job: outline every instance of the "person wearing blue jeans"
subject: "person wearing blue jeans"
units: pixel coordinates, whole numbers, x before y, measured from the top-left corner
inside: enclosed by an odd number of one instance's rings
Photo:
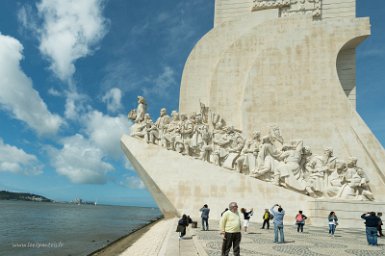
[[[338,219],[334,211],[333,211],[328,215],[329,231],[329,235],[333,236],[334,237],[335,230],[337,225],[338,225]]]
[[[377,244],[377,231],[378,225],[381,220],[374,212],[368,212],[361,215],[361,218],[365,220],[366,230],[366,235],[369,246],[370,245],[376,246]]]
[[[208,221],[209,217],[210,209],[209,209],[207,204],[206,204],[200,209],[201,213],[202,225],[202,229],[203,231],[207,231],[209,230],[209,226]]]
[[[282,205],[276,204],[270,209],[271,214],[274,216],[273,224],[274,222],[274,243],[283,243],[285,242],[284,237],[284,229],[283,220],[285,213],[285,212],[281,206]],[[276,212],[275,207],[279,207],[278,208]],[[278,239],[280,236],[280,240]]]

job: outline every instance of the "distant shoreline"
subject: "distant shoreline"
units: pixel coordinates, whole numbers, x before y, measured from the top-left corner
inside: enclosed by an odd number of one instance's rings
[[[117,255],[122,253],[123,252],[132,245],[144,234],[153,226],[160,221],[164,219],[164,217],[160,217],[154,220],[153,220],[147,224],[135,230],[128,234],[123,236],[101,248],[88,254],[87,256],[104,256]]]
[[[43,196],[31,193],[21,192],[12,192],[3,190],[1,191],[0,192],[0,200],[6,200],[23,201],[42,202],[52,202],[54,201],[50,199]]]

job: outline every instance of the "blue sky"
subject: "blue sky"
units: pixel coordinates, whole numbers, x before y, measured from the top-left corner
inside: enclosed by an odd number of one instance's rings
[[[147,99],[151,116],[157,117],[161,107],[165,106],[169,111],[178,108],[179,85],[184,64],[195,43],[211,28],[213,23],[214,1],[202,0],[187,1],[165,0],[160,1],[140,0],[44,0],[38,1],[0,0],[0,189],[37,193],[56,200],[72,200],[78,197],[88,200],[96,200],[100,203],[127,205],[154,206],[154,201],[121,151],[119,141],[122,134],[128,131],[129,123],[126,116],[129,110],[136,107],[136,97],[141,94]],[[357,0],[357,16],[371,16],[372,34],[357,50],[357,110],[381,142],[385,142],[384,76],[385,58],[385,0]]]

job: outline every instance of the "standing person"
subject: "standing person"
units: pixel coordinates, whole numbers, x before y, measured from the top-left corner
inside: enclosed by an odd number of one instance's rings
[[[366,234],[367,240],[369,245],[373,245],[376,246],[377,244],[377,233],[378,225],[381,220],[381,219],[376,216],[375,212],[368,212],[361,215],[361,218],[365,220],[366,230]]]
[[[200,209],[201,213],[202,225],[202,230],[204,231],[208,231],[209,227],[208,222],[210,209],[209,209],[207,204],[206,204]]]
[[[297,226],[297,232],[303,232],[303,226],[305,225],[305,221],[307,218],[307,216],[303,214],[304,213],[300,210],[296,216],[295,218]]]
[[[330,213],[328,217],[329,229],[329,235],[332,235],[334,237],[335,230],[337,225],[338,225],[338,219],[334,211],[330,212]]]
[[[267,229],[269,229],[270,223],[270,219],[273,217],[268,210],[269,209],[265,209],[265,211],[262,218],[263,218],[263,224],[261,228],[262,229],[266,228],[265,227],[265,225],[267,225]]]
[[[270,210],[271,212],[274,217],[273,224],[274,222],[274,243],[278,243],[278,232],[280,236],[280,243],[284,243],[284,232],[283,227],[284,229],[283,221],[283,217],[284,219],[285,212],[281,206],[282,205],[276,204],[273,206],[272,206]],[[277,211],[274,209],[277,205],[278,207]]]
[[[253,207],[248,213],[245,208],[241,208],[241,213],[243,214],[244,218],[243,227],[244,225],[244,232],[247,232],[248,224],[249,226],[249,221],[251,217],[253,214]]]
[[[378,224],[378,237],[380,237],[384,236],[382,232],[382,226],[383,224],[381,218],[382,216],[382,212],[379,212],[378,211],[377,216],[380,220],[380,222]]]
[[[222,252],[221,256],[228,256],[230,251],[231,247],[233,247],[233,252],[234,256],[240,256],[240,252],[241,230],[241,221],[240,217],[238,213],[238,206],[236,202],[231,202],[229,205],[229,210],[223,213],[220,222],[220,233],[223,237]]]
[[[228,208],[224,208],[226,209],[221,213],[221,218],[225,212],[229,210]]]
[[[178,225],[176,231],[180,233],[179,238],[179,239],[183,239],[183,237],[184,237],[186,233],[186,229],[189,224],[189,219],[187,215],[183,214],[182,218],[178,221]]]

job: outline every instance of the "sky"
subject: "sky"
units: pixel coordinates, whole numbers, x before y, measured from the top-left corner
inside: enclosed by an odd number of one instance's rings
[[[148,103],[148,110],[153,118],[157,117],[161,107],[166,107],[170,111],[178,108],[180,82],[185,61],[197,41],[213,27],[214,0],[164,0],[160,1],[139,0],[0,0],[0,190],[36,193],[58,201],[68,201],[80,198],[105,204],[144,206],[157,206],[120,148],[120,137],[129,130],[128,111],[136,107],[136,96],[143,95]],[[385,89],[384,85],[385,51],[385,0],[357,0],[357,17],[371,17],[372,35],[357,48],[357,110],[383,145],[385,144]]]

